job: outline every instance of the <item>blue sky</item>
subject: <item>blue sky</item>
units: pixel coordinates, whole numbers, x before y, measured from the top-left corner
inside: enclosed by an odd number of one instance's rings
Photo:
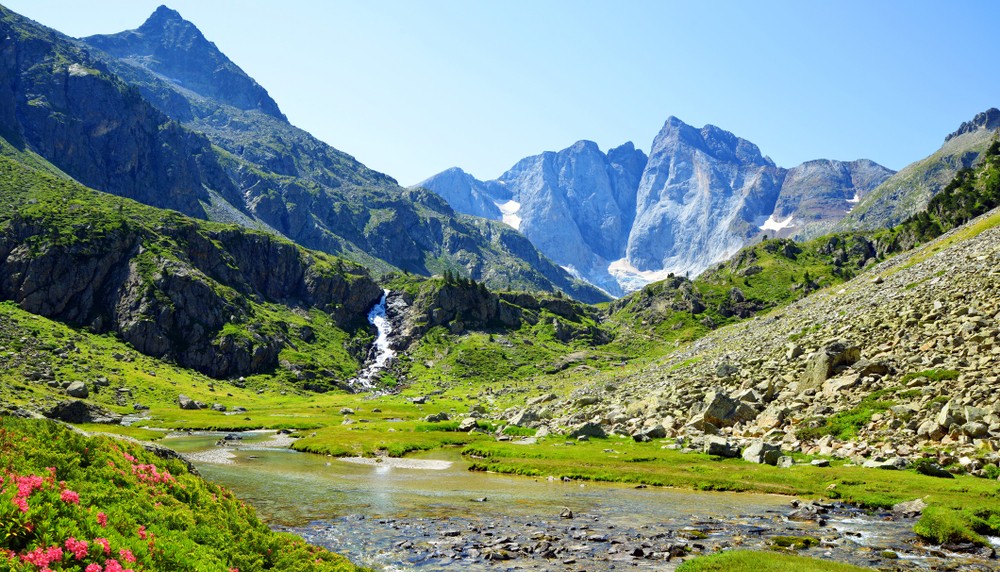
[[[1000,104],[1000,76],[998,72],[1000,2],[988,1],[696,1],[483,0],[360,1],[172,0],[168,2],[268,90],[293,123],[408,186],[451,166],[459,166],[480,178],[494,178],[525,156],[566,147],[580,139],[595,140],[604,150],[630,140],[646,151],[666,118],[673,115],[692,125],[714,124],[753,142],[781,166],[790,167],[810,159],[871,159],[896,170],[937,150],[946,135],[979,112]],[[137,28],[162,0],[0,0],[6,6],[74,37]]]

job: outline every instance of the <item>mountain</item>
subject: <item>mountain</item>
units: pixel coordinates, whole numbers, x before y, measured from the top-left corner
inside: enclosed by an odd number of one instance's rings
[[[343,256],[382,272],[395,268],[427,276],[448,269],[501,288],[558,291],[592,302],[607,298],[599,290],[577,281],[538,252],[525,238],[503,225],[461,215],[431,193],[401,189],[392,178],[376,172],[290,124],[264,89],[232,62],[177,12],[161,7],[137,30],[76,41],[0,7],[0,37],[10,38],[0,50],[0,100],[0,132],[15,148],[33,150],[63,173],[92,188],[203,219],[234,223],[288,238],[307,247]]]
[[[524,233],[544,253],[572,273],[617,296],[673,274],[697,274],[715,262],[724,260],[760,235],[807,238],[822,234],[893,172],[867,160],[848,162],[824,160],[811,161],[789,170],[777,166],[752,143],[710,124],[698,130],[671,116],[654,140],[648,157],[630,142],[603,154],[594,142],[581,141],[566,149],[525,158],[494,181],[480,181],[458,169],[447,170],[416,185],[440,194],[458,211],[503,221]]]
[[[962,123],[958,129],[947,136],[941,148],[930,156],[909,165],[879,185],[846,217],[836,225],[835,230],[875,229],[891,226],[922,210],[931,198],[949,183],[958,171],[972,166],[995,137],[1000,126],[1000,110],[993,108],[976,115],[972,120]]]

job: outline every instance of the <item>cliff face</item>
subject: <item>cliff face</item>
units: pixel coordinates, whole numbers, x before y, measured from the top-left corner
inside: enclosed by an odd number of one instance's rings
[[[208,188],[227,196],[239,195],[235,187],[224,175],[207,140],[181,128],[146,102],[134,91],[110,75],[104,67],[92,61],[71,41],[14,14],[0,7],[0,70],[0,91],[7,103],[3,130],[11,142],[31,148],[69,175],[86,185],[163,208],[172,208],[193,216],[205,217],[202,202],[208,199]]]
[[[630,142],[602,154],[595,143],[583,140],[566,149],[525,158],[494,181],[479,181],[458,169],[447,170],[418,184],[441,195],[457,210],[502,221],[524,233],[538,249],[569,271],[617,297],[672,274],[697,274],[714,263],[724,260],[761,235],[804,238],[821,234],[851,210],[856,203],[893,172],[870,161],[811,161],[789,170],[777,166],[752,143],[711,125],[696,129],[671,116],[653,142],[649,158]]]
[[[260,304],[276,304],[291,308],[317,308],[331,315],[342,329],[364,328],[364,316],[383,291],[362,268],[334,259],[321,259],[290,243],[268,235],[217,225],[205,226],[181,215],[128,203],[43,174],[2,157],[0,166],[5,202],[15,209],[0,225],[0,298],[12,300],[29,312],[83,326],[99,332],[114,331],[142,353],[171,360],[215,377],[228,377],[274,370],[280,351],[290,343],[290,334],[260,312]]]

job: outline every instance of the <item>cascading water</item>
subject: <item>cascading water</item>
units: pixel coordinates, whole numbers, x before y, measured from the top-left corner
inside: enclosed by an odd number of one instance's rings
[[[380,372],[385,369],[390,359],[394,357],[396,353],[389,345],[389,336],[393,330],[386,312],[387,297],[390,291],[386,288],[380,300],[370,311],[368,315],[368,321],[377,328],[377,336],[369,354],[369,359],[367,364],[357,377],[350,381],[351,387],[358,390],[368,390],[373,389],[375,379]]]

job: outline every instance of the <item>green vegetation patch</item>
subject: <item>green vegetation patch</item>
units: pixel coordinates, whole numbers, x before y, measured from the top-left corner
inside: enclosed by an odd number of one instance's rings
[[[683,563],[677,568],[677,572],[791,572],[795,571],[824,572],[859,572],[872,569],[832,561],[773,552],[727,551],[711,555],[694,558]]]
[[[343,557],[307,543],[294,536],[273,532],[256,517],[254,510],[224,489],[190,474],[180,461],[161,459],[132,443],[106,437],[84,437],[52,422],[0,418],[0,553],[6,552],[10,559],[2,558],[9,570],[27,572],[41,568],[59,570],[106,569],[254,572],[268,570],[313,571],[350,571],[359,569]]]

